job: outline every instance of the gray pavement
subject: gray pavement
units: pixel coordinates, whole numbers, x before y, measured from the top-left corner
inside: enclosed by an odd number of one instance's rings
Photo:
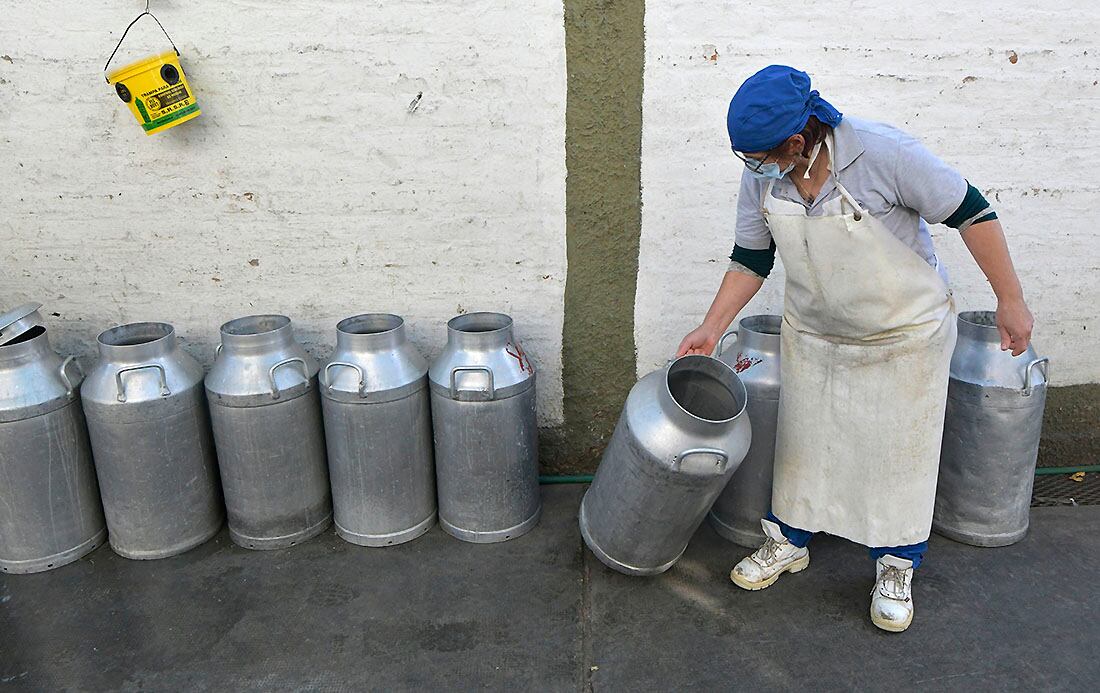
[[[739,590],[727,581],[728,568],[745,551],[725,542],[704,525],[677,566],[657,578],[631,578],[609,571],[584,549],[574,519],[584,486],[544,486],[544,519],[532,534],[500,545],[469,545],[450,538],[437,528],[409,545],[369,550],[344,543],[331,532],[299,546],[276,552],[251,552],[233,546],[225,533],[190,553],[156,562],[127,561],[104,547],[73,565],[35,576],[0,575],[0,690],[575,690],[792,689],[829,690],[1097,690],[1100,679],[1100,600],[1095,587],[1100,568],[1100,506],[1034,509],[1030,536],[1014,547],[977,550],[936,537],[915,582],[916,621],[900,636],[877,631],[866,616],[874,566],[860,547],[827,537],[814,540],[811,568],[756,594]]]

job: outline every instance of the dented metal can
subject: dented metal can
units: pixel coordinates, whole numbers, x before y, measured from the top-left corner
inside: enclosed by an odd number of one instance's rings
[[[7,573],[32,573],[50,570],[77,560],[102,544],[107,534],[80,397],[81,376],[73,357],[62,359],[51,346],[36,303],[5,314],[0,331],[6,335],[0,349],[0,480],[0,571]]]
[[[387,314],[364,314],[344,319],[337,324],[337,344],[333,356],[322,368],[321,389],[336,533],[346,541],[363,546],[387,546],[411,541],[429,530],[436,520],[436,500],[427,363],[407,339],[404,322],[399,316]]]
[[[231,320],[221,326],[221,342],[216,360],[205,380],[231,539],[244,548],[262,550],[289,547],[322,533],[332,522],[332,508],[316,362],[294,338],[290,319],[280,315],[254,315]]]
[[[718,534],[743,547],[758,548],[764,540],[760,520],[770,511],[780,389],[780,333],[783,317],[776,315],[757,315],[744,318],[738,324],[738,328],[726,334],[719,345],[719,359],[732,367],[746,388],[747,396],[747,413],[752,427],[752,443],[746,456],[708,514],[708,521]],[[732,342],[728,348],[724,348],[731,337]]]
[[[961,312],[958,318],[958,341],[952,357],[938,483],[932,529],[945,537],[970,545],[986,547],[1006,546],[1022,539],[1027,531],[1046,394],[1048,358],[1038,356],[1032,344],[1017,358],[1000,348],[1001,339],[994,311]]]
[[[109,542],[117,554],[130,559],[157,559],[179,554],[202,544],[218,532],[225,518],[211,429],[203,389],[203,368],[199,362],[180,348],[173,325],[159,322],[138,322],[107,329],[98,336],[99,359],[89,372],[81,391],[109,532]]]
[[[535,403],[535,369],[514,335],[512,318],[504,314],[481,312],[457,316],[448,322],[448,341],[443,351],[429,369],[440,524],[445,531],[459,539],[480,544],[516,539],[537,525],[542,508],[538,477],[538,436]]]

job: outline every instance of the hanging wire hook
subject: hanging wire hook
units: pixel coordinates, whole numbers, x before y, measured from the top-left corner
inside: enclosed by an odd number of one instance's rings
[[[147,15],[153,19],[169,41],[177,56],[180,56],[180,52],[169,35],[160,22],[150,11],[150,4],[151,0],[147,0],[145,10],[129,23],[115,48],[112,52],[104,68],[104,73],[105,79],[109,85],[111,80],[107,77],[107,70],[130,29],[143,17]]]

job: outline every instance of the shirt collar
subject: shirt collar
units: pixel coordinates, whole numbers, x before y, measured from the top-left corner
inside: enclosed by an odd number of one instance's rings
[[[833,157],[831,164],[833,173],[826,181],[817,199],[812,203],[808,203],[804,200],[794,184],[787,175],[776,183],[773,187],[773,196],[800,204],[809,209],[815,209],[822,203],[829,200],[836,188],[837,172],[841,172],[856,160],[864,151],[864,146],[855,129],[845,118],[834,129],[834,144],[837,152],[829,154]]]
[[[844,118],[834,129],[834,136],[836,152],[831,154],[833,158],[833,173],[842,171],[864,152],[864,146],[854,128],[848,120]]]

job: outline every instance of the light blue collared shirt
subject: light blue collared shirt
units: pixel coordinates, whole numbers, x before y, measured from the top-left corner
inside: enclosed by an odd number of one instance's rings
[[[967,190],[967,183],[963,176],[932,153],[916,138],[890,125],[846,116],[834,130],[836,152],[830,152],[832,166],[846,188],[858,202],[898,238],[934,267],[939,268],[928,227],[929,223],[942,223],[961,205]],[[735,229],[735,244],[750,250],[767,250],[772,240],[761,210],[762,197],[768,181],[758,179],[745,171],[741,180]],[[772,196],[801,205],[810,217],[823,215],[825,203],[839,196],[834,177],[829,178],[812,204],[804,200],[788,176],[774,184]]]

